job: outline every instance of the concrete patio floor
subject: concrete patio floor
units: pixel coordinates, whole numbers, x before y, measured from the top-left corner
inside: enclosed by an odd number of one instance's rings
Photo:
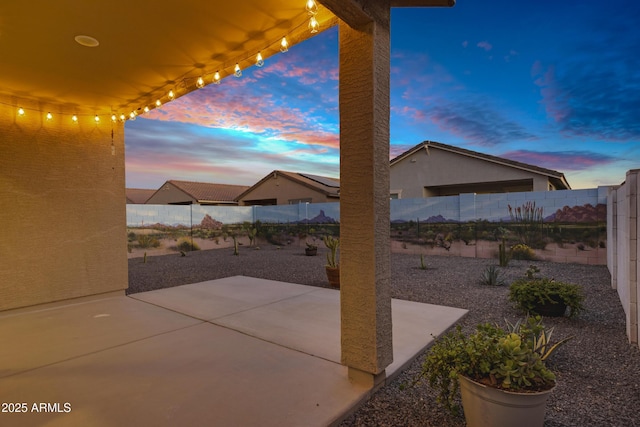
[[[59,305],[38,307],[0,314],[0,403],[0,426],[325,426],[338,422],[369,397],[372,390],[348,382],[346,368],[340,364],[340,324],[339,291],[241,276],[227,278],[126,296],[113,296]],[[467,310],[398,300],[392,300],[394,363],[386,369],[388,380],[396,375],[439,334],[446,330],[465,314]],[[27,411],[22,413],[6,413],[17,408]]]

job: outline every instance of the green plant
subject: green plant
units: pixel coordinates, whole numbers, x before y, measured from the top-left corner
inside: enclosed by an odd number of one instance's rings
[[[505,282],[501,272],[493,265],[486,267],[481,277],[480,282],[482,285],[493,286],[501,286],[505,285]]]
[[[517,280],[511,284],[510,289],[509,299],[514,302],[521,309],[530,313],[535,313],[539,306],[545,304],[563,304],[570,308],[569,317],[573,317],[584,310],[583,302],[584,298],[581,289],[578,285],[561,282],[546,278],[535,278],[533,279],[521,279]]]
[[[257,228],[247,229],[247,235],[249,239],[249,246],[253,246],[256,238],[257,232]]]
[[[505,327],[488,323],[478,325],[474,333],[465,336],[459,324],[455,330],[437,339],[431,348],[422,366],[421,377],[426,379],[430,385],[438,390],[438,402],[454,413],[459,413],[460,408],[457,399],[459,391],[459,375],[488,386],[516,392],[531,392],[547,390],[555,386],[555,376],[545,363],[549,356],[561,345],[569,339],[551,345],[550,340],[553,330],[545,328],[540,317],[530,317],[523,321],[519,321],[514,324],[507,322]]]
[[[420,256],[420,269],[425,270],[427,269],[427,267],[424,260],[424,256],[422,253]]]
[[[160,246],[160,242],[157,238],[150,235],[141,234],[137,236],[138,246],[138,247],[143,248],[156,248]]]
[[[200,247],[195,243],[192,244],[189,240],[185,238],[181,238],[178,243],[176,247],[178,251],[182,252],[195,251],[200,250]]]
[[[539,268],[536,266],[532,264],[532,266],[531,264],[527,270],[526,269],[525,276],[529,279],[533,279],[535,278],[535,274],[540,272]]]
[[[318,248],[316,244],[312,243],[306,242],[306,245],[308,249],[313,250]]]
[[[502,238],[502,242],[499,245],[499,265],[502,267],[506,267],[508,264],[509,260],[509,256],[506,250],[506,243],[504,238]]]
[[[517,244],[511,248],[511,252],[510,254],[511,258],[519,260],[535,260],[536,258],[535,254],[532,249],[528,246],[524,244]]]
[[[236,256],[240,255],[239,254],[239,245],[237,236],[235,233],[232,235],[234,251],[233,254]]]
[[[334,237],[330,235],[326,235],[322,238],[325,245],[329,250],[327,254],[327,267],[334,268],[338,267],[337,251],[339,247],[339,239]]]

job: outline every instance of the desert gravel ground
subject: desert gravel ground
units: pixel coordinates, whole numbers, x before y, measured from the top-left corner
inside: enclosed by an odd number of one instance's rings
[[[539,275],[580,285],[584,289],[586,311],[575,318],[547,318],[545,325],[555,327],[554,336],[558,339],[568,336],[574,337],[551,357],[550,364],[558,379],[558,384],[549,401],[545,426],[640,426],[640,351],[637,345],[629,344],[625,332],[625,316],[616,292],[610,285],[610,276],[606,266],[555,263],[539,261],[512,261],[502,270],[507,283],[523,275],[531,263],[540,269]],[[244,275],[327,288],[324,266],[325,248],[319,248],[317,257],[306,257],[302,247],[262,245],[260,249],[241,247],[239,256],[234,256],[230,248],[191,252],[183,257],[178,254],[148,257],[145,264],[141,258],[129,259],[129,294],[236,275]],[[497,264],[497,260],[439,256],[425,257],[426,269],[420,269],[419,255],[391,254],[392,297],[400,299],[464,308],[470,312],[460,323],[465,331],[472,331],[477,323],[513,321],[523,316],[508,300],[508,286],[492,287],[479,285],[480,274],[487,266]],[[420,372],[424,354],[418,356],[406,371],[383,388],[340,425],[347,426],[464,426],[464,418],[450,415],[436,403],[434,391],[422,381],[410,387]]]

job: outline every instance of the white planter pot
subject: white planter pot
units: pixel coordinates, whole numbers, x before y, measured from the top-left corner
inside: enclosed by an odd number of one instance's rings
[[[459,378],[463,409],[468,427],[543,427],[547,400],[553,389],[541,392],[527,393],[510,392],[480,384],[461,375]]]

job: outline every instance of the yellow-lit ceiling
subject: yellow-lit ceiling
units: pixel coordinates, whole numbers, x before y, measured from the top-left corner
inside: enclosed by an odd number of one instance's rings
[[[2,0],[0,4],[0,97],[18,105],[27,103],[48,110],[52,105],[67,113],[110,115],[135,111],[154,104],[159,97],[165,103],[170,89],[178,96],[196,89],[197,77],[204,76],[207,85],[218,70],[223,78],[232,74],[236,63],[243,69],[255,64],[258,51],[265,58],[267,67],[269,57],[280,52],[280,41],[285,36],[291,46],[313,36],[307,27],[310,17],[305,7],[306,0],[238,0],[234,1],[198,0],[55,0]],[[337,18],[318,4],[317,18],[321,31],[337,23]],[[75,36],[91,36],[99,42],[98,47],[87,47],[75,42]]]

